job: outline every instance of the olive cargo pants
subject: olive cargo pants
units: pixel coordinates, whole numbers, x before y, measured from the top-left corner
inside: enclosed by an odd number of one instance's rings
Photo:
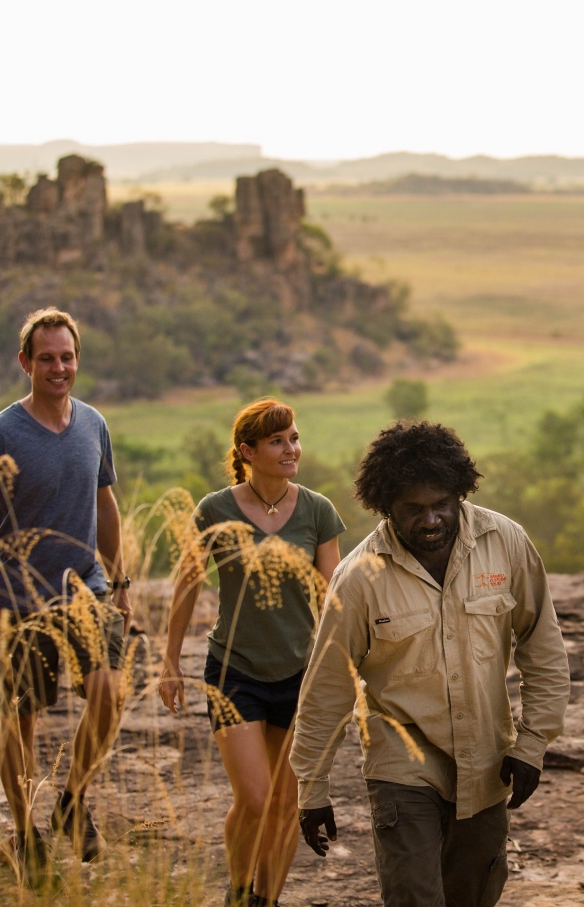
[[[509,818],[505,800],[480,812],[469,819],[456,820],[456,804],[445,800],[430,786],[411,786],[368,779],[367,784],[370,799],[377,874],[385,907],[494,907],[499,900],[508,875],[506,852]]]

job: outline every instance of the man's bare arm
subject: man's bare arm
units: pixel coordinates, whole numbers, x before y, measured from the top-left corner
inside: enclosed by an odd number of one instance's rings
[[[123,582],[125,576],[121,540],[121,523],[118,507],[111,486],[98,488],[97,495],[97,546],[111,581]],[[115,589],[114,594],[114,604],[124,617],[124,628],[126,633],[129,628],[132,615],[132,610],[127,589]]]

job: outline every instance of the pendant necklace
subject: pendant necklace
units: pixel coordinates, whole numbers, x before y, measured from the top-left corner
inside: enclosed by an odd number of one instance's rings
[[[275,502],[271,504],[263,499],[253,487],[250,480],[248,481],[249,486],[254,493],[262,502],[265,506],[269,508],[267,512],[268,515],[275,514],[279,512],[276,506],[285,497],[289,489],[289,485],[283,495]]]

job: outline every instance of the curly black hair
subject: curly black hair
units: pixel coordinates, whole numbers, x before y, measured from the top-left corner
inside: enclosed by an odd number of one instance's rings
[[[465,497],[478,489],[478,479],[482,478],[462,441],[453,430],[437,423],[421,422],[411,423],[398,421],[380,433],[370,446],[360,465],[356,483],[356,497],[367,509],[389,518],[391,506],[406,486],[421,483]]]

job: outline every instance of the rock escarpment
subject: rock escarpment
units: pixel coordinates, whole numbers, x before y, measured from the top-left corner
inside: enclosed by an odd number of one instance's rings
[[[120,205],[108,205],[103,166],[71,154],[59,160],[56,180],[41,174],[23,204],[0,205],[0,268],[4,271],[0,297],[0,314],[7,329],[0,341],[0,353],[15,364],[0,377],[0,393],[19,380],[19,367],[14,357],[19,325],[28,312],[45,305],[66,306],[80,322],[84,335],[84,368],[87,373],[87,400],[155,396],[174,385],[232,384],[247,398],[281,390],[287,392],[349,386],[363,376],[382,374],[389,365],[385,353],[395,341],[389,368],[421,358],[448,360],[455,358],[457,342],[450,326],[408,317],[408,288],[398,283],[373,286],[343,272],[328,235],[317,225],[305,222],[304,195],[286,175],[274,169],[238,179],[233,212],[230,199],[218,196],[210,206],[216,216],[188,225],[167,222],[148,196]]]
[[[59,159],[57,167],[57,178],[52,180],[42,173],[29,191],[24,205],[4,206],[0,199],[0,267],[26,263],[52,266],[73,265],[102,269],[106,266],[106,242],[113,239],[124,253],[135,255],[146,252],[143,202],[132,202],[122,206],[119,218],[112,219],[118,230],[111,231],[107,221],[108,209],[104,169],[101,164],[73,154]]]

